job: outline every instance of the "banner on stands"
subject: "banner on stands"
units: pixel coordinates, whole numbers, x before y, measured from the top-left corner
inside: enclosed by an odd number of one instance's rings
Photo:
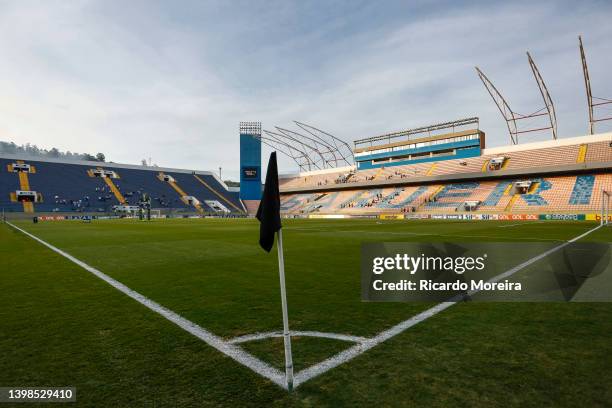
[[[380,214],[379,217],[381,219],[387,220],[391,220],[404,219],[404,214],[402,213],[400,214]]]

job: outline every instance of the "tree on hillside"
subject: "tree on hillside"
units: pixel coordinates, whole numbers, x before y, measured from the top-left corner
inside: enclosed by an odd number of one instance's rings
[[[99,153],[95,156],[88,154],[73,153],[69,151],[63,152],[54,147],[49,150],[43,149],[29,143],[19,146],[12,142],[8,142],[0,141],[0,153],[13,154],[18,154],[38,157],[59,158],[66,160],[83,160],[105,162],[105,156],[103,153]]]

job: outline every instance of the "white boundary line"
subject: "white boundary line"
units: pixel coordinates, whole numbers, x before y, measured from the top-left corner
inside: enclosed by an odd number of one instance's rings
[[[149,299],[114,279],[65,252],[7,221],[7,224],[40,243],[108,283],[112,286],[205,342],[219,351],[283,388],[288,390],[284,373],[243,350],[235,344],[272,337],[283,336],[281,332],[258,333],[242,336],[226,341],[183,317]],[[292,332],[292,335],[298,335],[333,338],[345,341],[355,341],[357,344],[317,364],[298,372],[294,379],[294,388],[356,357],[370,349],[460,302],[465,297],[461,295],[461,299],[442,302],[368,339],[356,336],[308,331]],[[487,282],[497,282],[508,277],[530,265],[601,228],[601,224],[572,239],[548,250],[492,278]],[[468,296],[478,292],[478,290],[467,292]]]
[[[383,342],[401,333],[411,327],[445,310],[461,301],[461,300],[450,300],[436,305],[431,308],[384,331],[364,342],[351,347],[315,365],[301,371],[296,374],[294,381],[294,386],[296,387],[313,378],[352,359]],[[522,269],[557,251],[597,230],[601,227],[598,226],[570,240],[548,250],[543,253],[528,260],[512,268],[505,272],[490,279],[489,282],[497,282],[510,276]],[[472,295],[478,291],[471,291],[466,295]],[[461,299],[465,297],[461,295]]]
[[[239,347],[226,341],[203,328],[155,302],[105,274],[65,252],[7,221],[6,223],[12,227],[33,239],[103,280],[118,290],[190,333],[224,354],[283,388],[287,389],[284,373],[246,352]]]
[[[492,239],[496,237],[492,235],[472,235],[446,234],[424,233],[405,231],[378,231],[356,230],[333,230],[333,231],[321,229],[307,228],[291,228],[291,230],[309,231],[329,233],[335,234],[340,233],[354,234],[355,233],[371,234],[394,235],[422,236],[424,237],[429,236],[446,237],[457,238],[455,237],[464,238],[481,238]],[[563,242],[559,239],[553,239],[529,237],[531,238],[519,238],[522,240],[531,242],[535,241],[552,242]]]
[[[355,336],[343,334],[321,332],[315,331],[290,331],[290,336],[297,337],[301,336],[308,337],[328,338],[342,341],[360,343],[366,342],[368,338],[359,336]],[[283,332],[278,331],[271,332],[257,333],[235,337],[235,338],[228,340],[229,343],[234,344],[238,344],[252,341],[256,341],[271,338],[283,337]]]
[[[526,220],[525,222],[519,223],[503,225],[499,225],[498,228],[503,228],[519,226],[537,224],[547,222],[549,221],[528,221]]]

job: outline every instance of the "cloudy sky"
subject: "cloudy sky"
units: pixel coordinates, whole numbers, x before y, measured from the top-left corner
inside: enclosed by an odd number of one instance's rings
[[[348,141],[392,131],[471,116],[479,116],[490,147],[509,143],[504,122],[473,70],[477,64],[506,96],[514,110],[526,114],[543,106],[524,52],[530,50],[555,101],[561,138],[585,134],[587,126],[587,111],[577,43],[577,34],[583,34],[595,96],[612,97],[612,31],[610,2],[492,2],[472,3],[424,1],[152,1],[28,1],[0,1],[0,140],[37,144],[41,147],[91,153],[104,152],[109,160],[132,164],[149,157],[160,166],[215,170],[222,165],[225,178],[238,178],[238,121],[261,120],[265,129],[291,125],[293,120],[308,122]],[[282,173],[294,167],[283,160]]]

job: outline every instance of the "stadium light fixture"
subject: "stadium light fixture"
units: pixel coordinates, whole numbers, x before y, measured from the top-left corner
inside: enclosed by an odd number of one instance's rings
[[[521,114],[511,109],[508,103],[501,93],[478,67],[475,68],[479,77],[505,120],[508,129],[512,144],[518,144],[519,140],[519,134],[551,130],[553,139],[557,139],[557,123],[553,100],[534,61],[529,52],[527,52],[528,61],[544,103],[543,107],[529,114]],[[549,122],[549,126],[539,127],[530,127],[519,130],[517,122],[543,116],[548,116]]]
[[[612,116],[606,117],[596,118],[596,108],[606,105],[612,104],[612,100],[607,98],[595,97],[592,94],[590,79],[582,38],[583,37],[579,36],[579,46],[586,92],[589,118],[588,132],[591,135],[595,133],[595,124],[599,122],[612,120]],[[612,141],[611,146],[612,148]]]

